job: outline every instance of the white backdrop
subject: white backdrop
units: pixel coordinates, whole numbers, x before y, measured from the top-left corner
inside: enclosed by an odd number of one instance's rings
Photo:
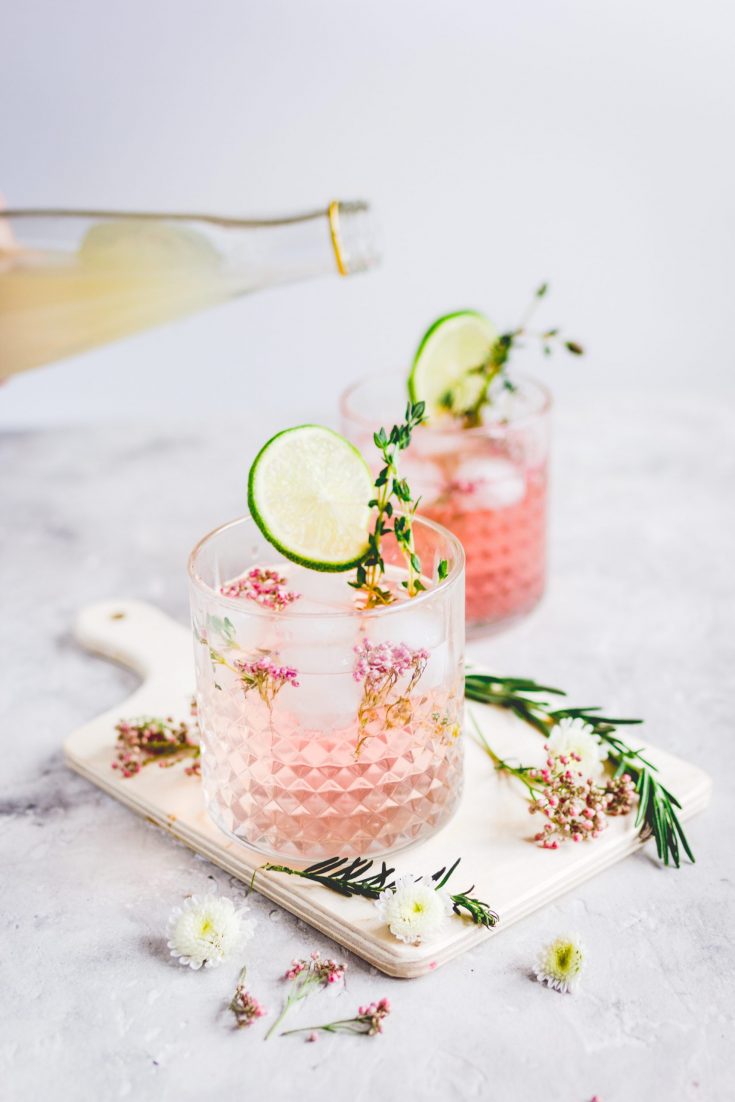
[[[334,196],[370,198],[379,207],[386,261],[377,274],[271,291],[20,378],[0,390],[0,426],[132,417],[168,418],[233,413],[257,403],[269,419],[282,421],[333,413],[337,389],[354,376],[408,361],[422,329],[435,315],[466,304],[484,309],[502,325],[513,321],[533,287],[546,278],[553,286],[544,317],[564,325],[590,348],[587,359],[538,364],[560,394],[614,387],[731,390],[735,357],[732,321],[735,96],[733,5],[646,0],[486,2],[283,0],[128,0],[119,6],[91,0],[25,0],[4,9],[0,74],[0,185],[11,205],[89,205],[270,213],[319,204]]]

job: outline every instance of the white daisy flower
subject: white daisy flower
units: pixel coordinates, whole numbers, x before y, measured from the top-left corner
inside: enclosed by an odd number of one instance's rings
[[[546,745],[550,755],[554,757],[576,755],[580,760],[575,764],[585,778],[600,779],[604,773],[603,763],[608,755],[607,749],[596,737],[591,726],[579,718],[564,717],[555,725]]]
[[[573,992],[578,985],[585,957],[583,949],[576,934],[558,938],[543,948],[538,957],[535,967],[536,979],[561,992]]]
[[[255,920],[246,918],[247,903],[238,907],[229,899],[213,893],[203,897],[190,897],[182,906],[173,908],[168,923],[168,945],[172,957],[177,958],[181,964],[196,970],[203,966],[214,967],[239,949],[254,935]]]
[[[376,908],[394,936],[407,944],[417,945],[432,939],[440,932],[452,910],[452,901],[448,893],[435,889],[430,879],[417,880],[411,874],[397,879],[395,887],[384,890],[375,902]]]

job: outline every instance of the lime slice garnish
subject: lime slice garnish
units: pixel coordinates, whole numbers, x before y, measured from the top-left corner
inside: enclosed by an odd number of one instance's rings
[[[497,329],[487,317],[475,311],[467,310],[452,313],[441,317],[431,325],[420,342],[408,381],[409,396],[413,402],[425,401],[428,416],[447,412],[447,396],[451,395],[453,408],[458,411],[471,407],[481,393],[484,382],[479,374],[466,374],[486,360],[498,335]]]
[[[373,478],[363,457],[348,441],[332,430],[316,425],[304,425],[280,432],[267,442],[256,457],[250,470],[248,488],[248,504],[252,516],[268,541],[290,560],[312,569],[337,572],[353,568],[367,551],[371,509],[368,504],[375,494]]]

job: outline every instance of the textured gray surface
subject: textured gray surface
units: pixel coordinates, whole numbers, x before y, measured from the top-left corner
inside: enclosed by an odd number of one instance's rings
[[[566,687],[576,700],[647,717],[649,739],[714,771],[716,784],[711,808],[689,826],[698,865],[663,871],[647,849],[431,977],[392,982],[351,958],[348,988],[336,1004],[315,998],[298,1018],[303,1024],[349,1013],[361,1002],[387,994],[395,1008],[380,1039],[331,1037],[309,1046],[292,1037],[263,1045],[257,1032],[234,1034],[223,1010],[235,981],[236,965],[196,974],[169,964],[163,938],[167,913],[183,896],[213,883],[237,897],[244,889],[62,767],[59,745],[66,733],[131,691],[132,675],[80,652],[68,633],[75,610],[85,602],[118,594],[151,600],[182,620],[186,617],[184,557],[198,534],[241,510],[247,459],[270,426],[245,413],[227,426],[135,427],[6,435],[0,439],[0,474],[5,536],[0,555],[4,640],[0,843],[4,873],[0,917],[7,942],[0,962],[3,990],[0,1030],[0,1095],[11,1098],[182,1100],[217,1097],[370,1099],[537,1099],[582,1102],[597,1093],[604,1102],[732,1098],[733,960],[732,850],[725,818],[727,771],[735,768],[732,707],[735,416],[714,402],[659,397],[656,405],[619,396],[558,410],[551,585],[543,605],[524,623],[473,646],[472,653],[504,672],[534,676]],[[252,988],[272,1010],[280,1000],[276,977],[294,954],[335,948],[258,895],[250,896],[260,927],[249,959]],[[540,943],[566,929],[578,931],[590,953],[583,988],[570,998],[533,983],[528,972]]]

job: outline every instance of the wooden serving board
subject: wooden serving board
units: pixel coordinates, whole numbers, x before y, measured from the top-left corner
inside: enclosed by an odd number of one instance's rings
[[[493,932],[475,926],[468,920],[453,917],[442,937],[426,946],[410,947],[394,939],[380,921],[372,902],[357,898],[347,899],[314,884],[275,873],[257,872],[254,888],[390,976],[409,978],[424,974],[487,939],[636,850],[641,845],[631,816],[611,820],[609,828],[594,843],[562,846],[558,851],[543,851],[531,841],[540,821],[530,816],[514,780],[496,774],[478,747],[466,738],[466,789],[455,819],[430,840],[398,854],[391,862],[399,872],[429,875],[459,857],[463,860],[450,885],[457,892],[474,885],[474,895],[489,903],[499,914],[502,922]],[[146,603],[122,599],[95,604],[81,611],[74,631],[78,640],[90,650],[132,668],[143,679],[139,688],[126,700],[71,734],[63,746],[68,765],[99,787],[248,885],[265,858],[223,834],[206,815],[199,780],[184,773],[183,763],[167,769],[152,767],[127,780],[111,768],[117,721],[142,715],[168,715],[187,720],[194,683],[191,632]],[[515,717],[488,707],[470,706],[498,753],[525,762],[542,761],[541,737]],[[664,782],[681,799],[684,820],[706,807],[712,783],[704,771],[666,752],[648,747],[650,758],[660,769]]]

